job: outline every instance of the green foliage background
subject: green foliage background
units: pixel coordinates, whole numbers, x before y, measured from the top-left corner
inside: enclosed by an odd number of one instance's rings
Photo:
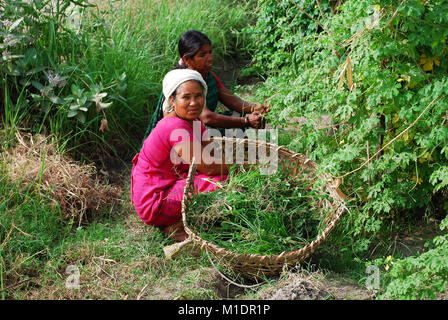
[[[251,47],[255,62],[246,72],[263,72],[267,80],[257,93],[260,100],[267,99],[273,111],[271,122],[283,126],[293,117],[304,117],[306,121],[289,147],[308,155],[320,164],[320,169],[341,178],[342,188],[352,199],[351,204],[352,212],[345,219],[339,230],[344,246],[351,242],[353,251],[359,253],[371,250],[375,237],[400,230],[406,221],[433,216],[441,218],[446,215],[444,189],[447,184],[448,102],[447,98],[448,90],[447,69],[448,5],[446,1],[391,0],[375,1],[343,1],[339,4],[333,1],[260,0],[258,4],[260,9],[256,26],[245,30],[252,36]],[[328,126],[320,129],[321,116],[331,115],[331,135]],[[446,289],[447,267],[443,266],[442,276]],[[446,249],[446,242],[438,241],[439,247]],[[349,68],[352,73],[353,87],[349,81]],[[386,145],[401,133],[401,135],[383,150]],[[352,65],[344,69],[348,58]],[[365,164],[379,150],[378,155]],[[414,267],[415,274],[422,270]],[[410,286],[406,294],[413,292]],[[398,294],[394,297],[407,296]]]
[[[35,0],[25,1],[7,0],[0,3],[0,51],[2,55],[0,62],[1,92],[3,127],[8,129],[7,136],[13,136],[15,127],[20,126],[33,132],[54,133],[62,140],[61,145],[81,159],[96,160],[102,156],[109,155],[119,158],[126,158],[138,151],[147,125],[161,91],[161,81],[165,73],[178,63],[177,42],[181,34],[188,29],[203,30],[213,41],[217,60],[235,53],[244,40],[236,31],[244,27],[251,21],[248,16],[250,2],[203,0],[191,2],[183,0],[165,1],[95,1],[100,5],[84,0]],[[107,120],[109,131],[101,129],[102,119]]]

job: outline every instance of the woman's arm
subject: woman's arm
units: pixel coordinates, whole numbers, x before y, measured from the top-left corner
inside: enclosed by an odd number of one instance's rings
[[[252,112],[254,107],[257,105],[249,102],[246,102],[240,98],[232,94],[226,87],[223,86],[219,88],[219,100],[227,107],[232,110],[236,111],[240,113],[245,113],[247,114]]]
[[[205,106],[199,118],[200,118],[201,122],[206,125],[211,127],[230,128],[244,128],[249,126],[255,128],[259,128],[262,122],[262,117],[256,113],[247,115],[247,123],[246,123],[245,117],[238,117],[228,116],[220,114],[213,112]]]
[[[226,87],[223,86],[219,88],[219,100],[228,108],[241,113],[249,114],[255,112],[262,114],[270,112],[270,108],[266,105],[247,102],[236,96],[229,91]]]
[[[228,174],[229,172],[229,166],[225,162],[224,156],[220,159],[215,158],[214,155],[210,155],[208,152],[204,152],[204,147],[209,143],[214,143],[209,141],[208,141],[201,144],[200,148],[195,152],[194,143],[190,142],[182,142],[175,145],[174,148],[177,153],[186,163],[191,164],[193,160],[193,156],[195,159],[196,167],[198,171],[205,174],[210,176]],[[200,149],[200,154],[198,152]]]

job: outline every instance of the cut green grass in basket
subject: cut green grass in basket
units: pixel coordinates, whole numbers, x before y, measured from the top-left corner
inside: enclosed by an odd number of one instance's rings
[[[303,177],[290,175],[281,170],[271,175],[262,175],[258,167],[252,166],[246,169],[235,166],[231,168],[227,182],[215,192],[201,193],[194,196],[187,205],[187,223],[191,230],[203,239],[234,252],[246,254],[279,254],[284,251],[298,250],[315,239],[325,226],[324,222],[328,216],[329,212],[327,203],[328,196],[319,190],[310,187],[310,181]]]

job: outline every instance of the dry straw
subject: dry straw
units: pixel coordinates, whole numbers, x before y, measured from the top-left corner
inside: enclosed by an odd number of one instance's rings
[[[301,154],[292,151],[284,147],[279,146],[267,142],[244,139],[229,138],[225,137],[221,138],[215,137],[213,140],[227,146],[232,145],[233,150],[240,149],[242,144],[246,153],[245,157],[247,160],[247,153],[249,149],[256,148],[266,148],[266,152],[278,151],[278,165],[288,172],[292,176],[303,179],[304,175],[309,182],[311,187],[316,187],[315,181],[319,180],[323,182],[321,186],[322,190],[328,194],[331,200],[329,217],[325,222],[325,227],[315,240],[296,250],[281,253],[277,255],[264,255],[236,253],[203,239],[192,231],[188,226],[187,208],[194,192],[193,178],[196,171],[196,165],[191,165],[187,179],[182,202],[182,217],[185,229],[189,237],[187,241],[191,241],[205,251],[212,254],[218,260],[220,264],[229,268],[247,278],[254,279],[260,279],[266,276],[273,276],[278,274],[288,266],[293,266],[307,259],[326,239],[344,213],[346,208],[343,199],[343,193],[338,189],[339,181],[333,179],[329,176],[325,174],[317,174],[317,164]]]
[[[30,186],[42,194],[48,195],[60,205],[63,220],[76,220],[79,225],[86,220],[86,214],[110,206],[120,198],[121,190],[118,186],[103,185],[95,176],[96,168],[90,164],[81,165],[70,158],[60,153],[55,143],[50,142],[49,137],[17,133],[16,138],[18,143],[15,147],[2,153],[1,156],[8,179],[27,190]]]

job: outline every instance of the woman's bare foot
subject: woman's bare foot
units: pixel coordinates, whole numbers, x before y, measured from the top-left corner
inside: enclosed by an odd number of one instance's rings
[[[166,236],[167,236],[177,241],[181,242],[185,240],[188,236],[184,228],[183,222],[181,221],[180,221],[164,228],[163,230]]]

